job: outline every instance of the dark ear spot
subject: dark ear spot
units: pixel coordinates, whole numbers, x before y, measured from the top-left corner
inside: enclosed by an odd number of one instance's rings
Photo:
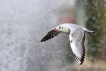
[[[60,26],[59,29],[61,28]]]

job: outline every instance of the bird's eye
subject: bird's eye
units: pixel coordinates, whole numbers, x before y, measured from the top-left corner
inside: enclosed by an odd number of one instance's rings
[[[62,28],[63,30],[63,27]]]
[[[61,28],[60,26],[59,29]]]

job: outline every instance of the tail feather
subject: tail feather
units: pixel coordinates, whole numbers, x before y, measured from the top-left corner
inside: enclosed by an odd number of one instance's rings
[[[95,33],[95,32],[87,29],[83,27],[84,31],[86,32]]]

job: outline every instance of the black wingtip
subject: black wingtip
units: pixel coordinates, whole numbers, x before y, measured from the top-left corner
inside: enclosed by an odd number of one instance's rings
[[[41,39],[39,42],[43,42]]]
[[[45,40],[43,39],[39,42],[45,42]]]
[[[44,42],[42,40],[38,42]]]
[[[44,42],[48,40],[50,39],[48,37],[44,37],[40,42]]]
[[[81,63],[80,64],[81,66]]]
[[[46,42],[44,41],[39,41],[42,42]]]
[[[95,31],[91,32],[94,33],[95,33]]]
[[[82,63],[84,62],[80,63],[80,65],[84,64]]]

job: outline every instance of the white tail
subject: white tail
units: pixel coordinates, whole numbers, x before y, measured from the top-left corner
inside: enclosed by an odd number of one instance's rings
[[[83,27],[83,30],[86,32],[95,33],[95,32],[87,29]]]

